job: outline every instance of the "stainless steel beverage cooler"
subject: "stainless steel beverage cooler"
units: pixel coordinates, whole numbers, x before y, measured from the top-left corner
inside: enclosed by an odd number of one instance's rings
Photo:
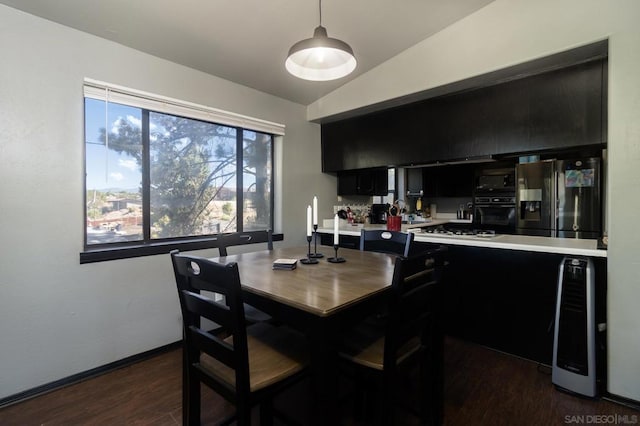
[[[565,257],[559,267],[558,286],[555,320],[552,371],[552,383],[561,389],[594,398],[598,393],[597,383],[596,352],[597,344],[596,339],[598,326],[595,313],[596,305],[595,301],[596,295],[594,266],[592,260],[587,258],[579,258]]]

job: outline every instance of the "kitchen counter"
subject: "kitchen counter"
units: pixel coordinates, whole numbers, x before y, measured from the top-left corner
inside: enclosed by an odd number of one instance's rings
[[[347,224],[345,220],[343,224],[342,220],[338,231],[341,235],[360,236],[361,229],[387,229],[385,224]],[[401,224],[401,230],[406,232],[409,231],[418,231],[423,227],[443,225],[451,222],[450,220],[444,219],[442,220],[434,220],[411,223],[411,224]],[[317,232],[322,233],[328,233],[333,234],[333,226],[329,227],[319,227]]]
[[[408,231],[412,229],[417,229],[425,227],[436,226],[452,223],[466,223],[470,225],[471,221],[453,219],[449,217],[445,217],[435,219],[429,218],[417,220],[410,223],[404,223],[400,226],[402,231]],[[346,220],[340,219],[340,233],[343,235],[349,235],[360,236],[360,229],[386,229],[386,224],[349,224]],[[327,233],[333,233],[334,219],[326,219],[322,221],[322,226],[318,228],[318,232]]]
[[[532,236],[499,234],[491,237],[463,236],[442,236],[435,234],[426,234],[416,233],[415,241],[454,245],[460,245],[489,248],[516,250],[549,253],[572,255],[578,255],[594,257],[607,257],[607,250],[597,249],[597,240],[593,239],[578,239]]]
[[[577,239],[531,236],[499,234],[489,237],[432,234],[422,233],[420,228],[445,224],[453,222],[448,219],[435,219],[428,222],[420,222],[402,225],[402,231],[415,232],[415,241],[420,242],[477,247],[537,252],[607,258],[607,250],[597,249],[597,239]],[[339,227],[340,235],[359,236],[361,229],[386,229],[386,225],[359,224],[355,225],[344,224]],[[333,228],[324,227],[317,229],[319,233],[333,234]]]

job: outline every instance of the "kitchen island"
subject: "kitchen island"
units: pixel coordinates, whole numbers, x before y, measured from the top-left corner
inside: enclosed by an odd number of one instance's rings
[[[606,285],[607,251],[598,248],[598,240],[574,239],[500,234],[491,236],[439,234],[423,232],[426,228],[451,223],[446,220],[403,225],[401,230],[415,233],[416,251],[434,244],[447,246],[447,266],[443,281],[445,285],[444,327],[447,334],[551,366],[553,345],[553,324],[555,312],[559,265],[565,257],[587,257],[593,260],[596,278],[596,310],[599,324],[606,322]],[[386,225],[352,225],[344,223],[339,229],[341,247],[359,248],[360,229],[386,229]],[[333,245],[333,228],[318,228],[322,244]]]

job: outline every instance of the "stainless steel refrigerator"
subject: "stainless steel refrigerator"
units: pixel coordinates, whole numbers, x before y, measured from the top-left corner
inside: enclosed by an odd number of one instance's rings
[[[516,166],[516,213],[517,219],[516,234],[574,238],[598,238],[602,236],[601,171],[601,159],[596,157],[567,160],[548,160],[529,163],[521,163]]]

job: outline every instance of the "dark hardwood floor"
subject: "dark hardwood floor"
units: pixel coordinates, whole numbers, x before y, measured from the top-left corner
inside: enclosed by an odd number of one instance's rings
[[[535,363],[447,337],[445,348],[445,425],[561,425],[580,416],[605,415],[625,416],[628,421],[640,422],[640,411],[605,400],[590,400],[559,392],[551,385],[550,370]],[[181,425],[181,350],[173,350],[153,358],[29,400],[0,409],[0,425]],[[275,405],[304,425],[309,401],[308,383],[302,382],[276,400]],[[203,424],[216,424],[218,420],[233,413],[232,407],[211,391],[203,391]],[[366,423],[353,421],[350,415],[352,405],[345,390],[343,417],[345,425],[360,425]],[[397,425],[412,425],[418,422],[408,414],[399,414]]]

